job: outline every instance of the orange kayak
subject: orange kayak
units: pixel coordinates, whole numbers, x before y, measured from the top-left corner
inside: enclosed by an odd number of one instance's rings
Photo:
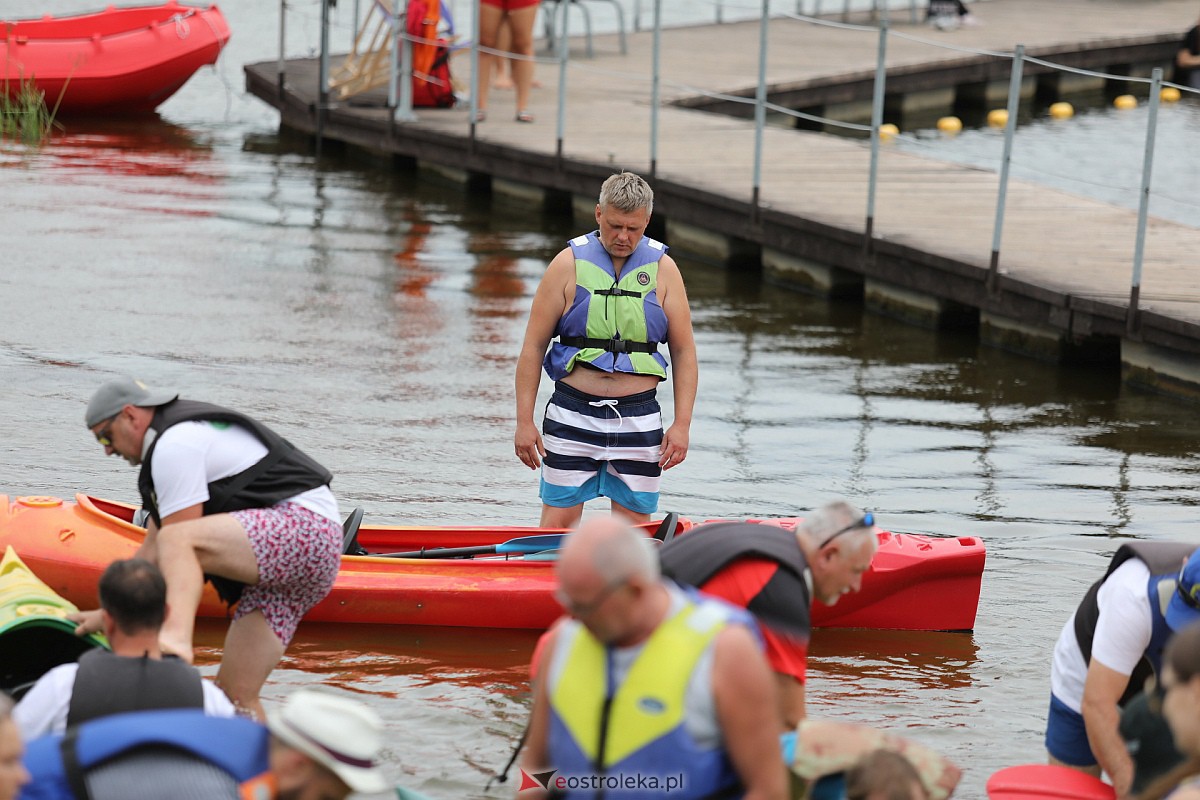
[[[71,16],[0,20],[0,64],[5,70],[3,85],[10,96],[19,93],[21,82],[32,82],[43,92],[47,109],[76,114],[146,113],[152,111],[176,92],[200,67],[214,63],[231,34],[225,19],[215,4],[202,9],[173,2],[156,5],[124,8],[110,7],[98,12]]]
[[[566,531],[514,526],[397,526],[365,524],[357,529],[357,542],[368,555],[345,555],[332,593],[304,618],[320,622],[538,629],[546,628],[562,613],[552,594],[556,584],[551,553],[546,553]],[[970,630],[974,626],[985,556],[984,544],[975,537],[941,538],[904,534],[880,533],[880,547],[859,593],[844,596],[835,607],[814,606],[813,621],[816,626],[927,630]],[[11,545],[37,575],[55,591],[82,608],[96,608],[98,576],[111,560],[132,556],[144,537],[144,529],[132,523],[135,507],[77,493],[74,503],[55,497],[0,497],[0,545]],[[415,553],[436,548],[475,551],[475,557],[383,557],[385,553]],[[228,612],[211,588],[206,587],[198,615],[223,618]],[[680,517],[676,530],[682,535],[696,523]],[[795,519],[752,520],[794,527]],[[645,527],[648,537],[660,527],[657,521]],[[520,547],[534,536],[537,547]]]

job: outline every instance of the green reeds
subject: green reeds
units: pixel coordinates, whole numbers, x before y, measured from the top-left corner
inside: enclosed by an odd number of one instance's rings
[[[6,79],[0,90],[0,140],[11,140],[33,145],[39,144],[45,141],[54,125],[54,115],[46,106],[44,95],[31,81],[20,80],[16,93],[9,92],[10,84]]]

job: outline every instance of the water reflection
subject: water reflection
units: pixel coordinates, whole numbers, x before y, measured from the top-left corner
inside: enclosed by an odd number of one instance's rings
[[[67,120],[36,153],[38,166],[78,174],[99,172],[111,175],[182,180],[188,183],[213,184],[225,178],[222,171],[215,168],[211,141],[189,129],[168,122],[155,115],[132,118],[100,118],[81,120]],[[23,161],[0,160],[0,166],[19,166]]]
[[[322,682],[349,688],[362,684],[375,684],[382,680],[403,678],[403,684],[410,688],[433,685],[448,682],[457,686],[479,688],[511,693],[527,691],[530,659],[539,634],[532,631],[368,625],[338,625],[306,622],[301,625],[284,658],[283,668],[324,676]],[[197,625],[198,664],[214,664],[218,662],[227,622],[203,620]]]
[[[60,159],[54,145],[3,175],[10,239],[0,289],[7,302],[0,356],[9,377],[0,399],[14,456],[0,482],[12,494],[64,494],[79,488],[131,500],[133,475],[80,439],[80,405],[102,376],[130,371],[263,416],[331,466],[343,511],[361,504],[373,520],[528,523],[537,517],[536,477],[511,458],[512,372],[532,294],[551,257],[585,227],[569,217],[367,161],[324,157],[254,126],[204,120],[174,136],[171,126],[150,135],[146,152],[120,138],[75,141]],[[794,515],[841,493],[874,510],[894,530],[981,536],[990,552],[975,635],[818,631],[813,643],[811,701],[815,714],[908,730],[973,770],[962,797],[980,797],[988,770],[1040,757],[1047,659],[1054,637],[1120,537],[1194,538],[1200,425],[1191,406],[1131,391],[1094,369],[1057,368],[980,346],[975,335],[920,330],[872,315],[855,303],[811,298],[764,285],[754,270],[728,271],[689,261],[676,250],[691,299],[702,371],[689,462],[664,481],[664,507],[699,518]],[[526,665],[533,640],[467,632],[306,626],[266,690],[269,704],[298,686],[322,683],[365,696],[388,720],[395,775],[437,797],[479,796],[487,771],[502,763],[524,722]],[[208,675],[214,672],[225,623],[202,626],[199,656]],[[135,166],[157,158],[175,168],[147,174]],[[135,167],[95,167],[111,156]]]
[[[974,682],[974,675],[979,649],[972,634],[960,633],[823,628],[815,630],[809,649],[810,669],[814,674],[812,691],[823,695],[821,685],[826,681],[864,687],[879,683],[890,691],[901,685],[919,689],[946,689],[970,687]]]

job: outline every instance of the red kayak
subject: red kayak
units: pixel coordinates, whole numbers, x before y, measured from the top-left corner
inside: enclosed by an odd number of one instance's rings
[[[0,64],[5,70],[3,85],[11,96],[18,94],[22,82],[31,81],[43,92],[48,109],[70,114],[114,114],[151,112],[171,96],[201,67],[214,63],[231,34],[225,19],[216,4],[201,9],[173,1],[165,4],[124,8],[110,6],[102,11],[81,15],[0,21]]]
[[[331,594],[304,618],[322,622],[544,629],[562,613],[554,598],[553,550],[569,531],[510,526],[409,526],[363,525],[357,528],[356,542],[368,555],[346,555]],[[845,595],[835,607],[814,606],[813,621],[816,626],[927,630],[970,630],[974,626],[985,556],[984,544],[976,537],[940,538],[881,532],[879,550],[858,594]],[[98,575],[113,559],[130,557],[144,538],[144,529],[132,523],[135,507],[79,494],[73,503],[54,497],[0,497],[0,546],[10,545],[44,582],[79,607],[96,608]],[[198,615],[223,618],[228,611],[208,586]],[[695,523],[681,517],[676,524],[677,535],[684,535]],[[648,536],[654,535],[663,524],[659,520],[644,527]],[[766,521],[792,528],[796,519]],[[383,557],[384,553],[407,553],[410,557]]]

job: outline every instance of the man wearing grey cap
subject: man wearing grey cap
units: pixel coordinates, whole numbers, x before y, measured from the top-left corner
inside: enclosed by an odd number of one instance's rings
[[[119,455],[140,468],[138,486],[144,508],[149,514],[146,537],[135,555],[158,564],[167,582],[168,615],[160,633],[162,649],[191,661],[194,621],[205,579],[211,580],[223,600],[237,605],[227,637],[217,681],[236,704],[262,718],[259,690],[287,647],[302,616],[330,592],[340,564],[342,534],[336,500],[329,488],[331,473],[274,431],[249,417],[221,406],[178,398],[177,392],[156,390],[129,378],[107,382],[92,396],[84,420],[108,455]],[[98,612],[81,613],[79,633],[98,631]]]

